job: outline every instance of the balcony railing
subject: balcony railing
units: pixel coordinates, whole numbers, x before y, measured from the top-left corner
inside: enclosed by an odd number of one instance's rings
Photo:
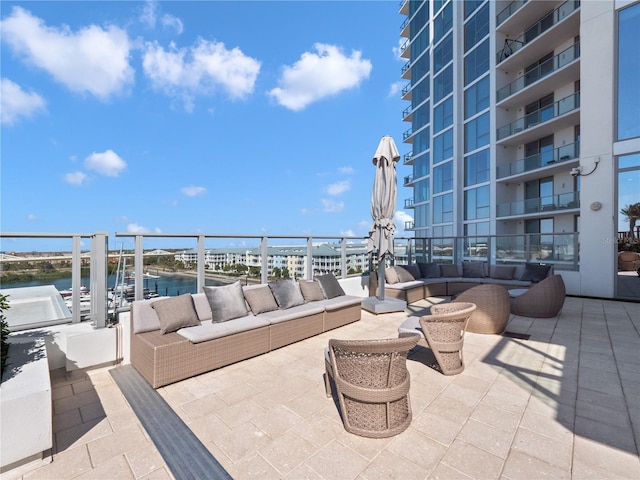
[[[407,139],[412,136],[413,133],[412,128],[411,128],[403,132],[403,141]]]
[[[515,39],[506,39],[504,47],[496,55],[496,63],[500,63],[511,55],[515,53],[534,40],[546,31],[551,28],[579,8],[580,4],[580,0],[569,0],[551,12],[547,14],[537,22],[526,30],[522,35]]]
[[[409,186],[414,180],[414,175],[404,176],[404,186]]]
[[[560,69],[573,61],[580,56],[580,52],[579,43],[576,43],[558,54],[552,58],[542,63],[535,68],[529,71],[512,82],[497,91],[497,101],[499,102],[522,90],[542,78]]]
[[[562,146],[549,152],[545,152],[530,156],[525,158],[505,165],[501,165],[497,167],[497,177],[498,179],[520,174],[554,164],[572,160],[579,158],[579,142]]]
[[[408,84],[404,86],[402,90],[401,95],[403,97],[410,91],[412,87],[411,82],[408,83]]]
[[[499,26],[507,19],[522,7],[529,0],[514,0],[501,11],[496,17],[496,25]]]
[[[575,209],[580,207],[579,198],[579,192],[570,192],[562,194],[528,199],[521,201],[502,203],[497,205],[497,217],[501,217],[540,213],[552,213],[559,210]]]
[[[407,61],[403,66],[401,69],[401,76],[405,74],[409,69],[411,66],[411,62],[409,61]]]
[[[433,262],[444,264],[459,263],[463,261],[479,261],[486,262],[490,265],[505,265],[521,264],[527,262],[539,262],[553,265],[555,269],[575,271],[579,270],[579,238],[578,233],[553,233],[549,234],[530,234],[468,237],[430,238],[415,238],[412,252],[407,258],[414,258],[418,261]]]
[[[404,199],[404,208],[413,208],[414,204],[414,200],[412,196],[411,198]]]
[[[405,165],[409,163],[412,159],[413,155],[413,152],[409,152],[405,154],[403,158],[403,162]]]
[[[403,110],[402,114],[402,118],[403,120],[407,118],[412,112],[412,106],[409,106]]]
[[[560,116],[568,113],[580,107],[580,93],[576,92],[555,102],[551,105],[544,107],[532,112],[517,120],[501,127],[497,129],[497,139],[498,141],[527,129],[532,128],[541,123],[546,122]]]

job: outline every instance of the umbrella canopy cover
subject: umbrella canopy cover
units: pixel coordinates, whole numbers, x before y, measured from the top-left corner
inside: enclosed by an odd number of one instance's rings
[[[367,251],[377,250],[378,261],[387,254],[394,255],[394,237],[395,225],[393,221],[396,205],[397,188],[396,165],[400,157],[395,142],[391,136],[383,136],[373,158],[373,163],[376,167],[374,183],[371,201],[371,212],[373,223],[369,236]]]

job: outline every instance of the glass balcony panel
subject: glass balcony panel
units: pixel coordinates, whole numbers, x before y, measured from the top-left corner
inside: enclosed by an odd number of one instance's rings
[[[518,10],[529,0],[516,0],[512,2],[498,14],[496,18],[497,20],[496,22],[498,26],[501,24]]]

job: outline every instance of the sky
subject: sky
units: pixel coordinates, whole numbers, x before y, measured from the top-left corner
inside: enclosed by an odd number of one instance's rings
[[[402,121],[402,111],[410,105],[399,97],[407,81],[401,79],[400,26],[406,17],[399,14],[399,1],[179,1],[145,2],[121,1],[14,1],[1,1],[0,168],[0,225],[3,232],[110,233],[110,248],[116,232],[339,236],[367,236],[371,223],[370,202],[374,176],[373,157],[382,135],[392,135],[402,157],[412,149],[401,137],[411,125]],[[402,186],[411,168],[398,162],[397,236],[408,236],[403,223],[412,219],[412,211],[401,209],[412,191]],[[3,239],[0,251],[20,250],[20,244]]]

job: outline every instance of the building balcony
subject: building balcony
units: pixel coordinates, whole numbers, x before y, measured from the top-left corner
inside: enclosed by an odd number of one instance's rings
[[[552,214],[558,212],[565,213],[566,210],[576,210],[580,208],[579,197],[579,192],[569,192],[567,193],[512,202],[501,203],[497,205],[497,218],[535,214],[535,216]]]
[[[542,108],[532,112],[516,120],[498,128],[496,137],[497,143],[502,144],[518,145],[523,143],[552,134],[560,129],[579,124],[580,93],[578,92],[561,99],[548,106]]]
[[[533,155],[520,160],[503,165],[497,166],[497,178],[500,179],[522,174],[542,168],[548,167],[550,168],[558,164],[579,159],[579,154],[580,147],[579,142],[562,146],[550,152]]]
[[[504,108],[509,108],[520,105],[525,105],[544,95],[548,91],[553,90],[553,86],[563,85],[576,80],[580,77],[580,64],[579,60],[580,52],[579,43],[576,43],[508,84],[498,90],[496,94],[497,105]]]
[[[410,101],[412,97],[412,86],[411,82],[408,82],[403,88],[401,94],[401,99],[404,100]]]
[[[412,186],[414,182],[414,175],[404,176],[404,185],[405,187]]]
[[[412,196],[411,198],[404,199],[404,208],[406,209],[410,209],[414,208],[414,200]]]
[[[401,78],[405,79],[406,80],[410,80],[411,78],[411,62],[407,61],[403,66],[401,69]]]
[[[410,104],[410,106],[404,109],[402,113],[402,117],[403,121],[408,122],[412,121],[412,107]]]
[[[413,163],[413,152],[407,152],[403,157],[403,164],[406,165],[412,165]]]
[[[533,62],[540,57],[540,48],[535,48],[534,44],[544,45],[544,49],[548,51],[549,47],[560,43],[579,34],[580,18],[576,13],[579,9],[580,4],[579,0],[570,0],[565,2],[552,11],[547,13],[534,24],[525,29],[523,33],[516,38],[505,38],[502,48],[497,47],[496,62],[498,68],[508,71],[515,71]],[[504,33],[523,31],[522,29],[515,29],[516,25],[509,21],[509,29]],[[537,7],[549,8],[549,2],[541,2],[531,1],[526,4],[541,4]],[[558,27],[562,24],[562,29]]]
[[[403,44],[400,48],[400,57],[402,58],[409,59],[410,57],[410,50],[412,50],[408,47],[410,46],[410,41],[408,40],[403,43]]]
[[[405,141],[410,138],[413,134],[412,127],[404,132],[403,133],[403,141]]]
[[[404,38],[410,38],[410,20],[408,16],[403,22],[400,27],[400,36]]]
[[[413,231],[415,227],[413,221],[406,221],[404,225],[404,230],[407,231]]]

